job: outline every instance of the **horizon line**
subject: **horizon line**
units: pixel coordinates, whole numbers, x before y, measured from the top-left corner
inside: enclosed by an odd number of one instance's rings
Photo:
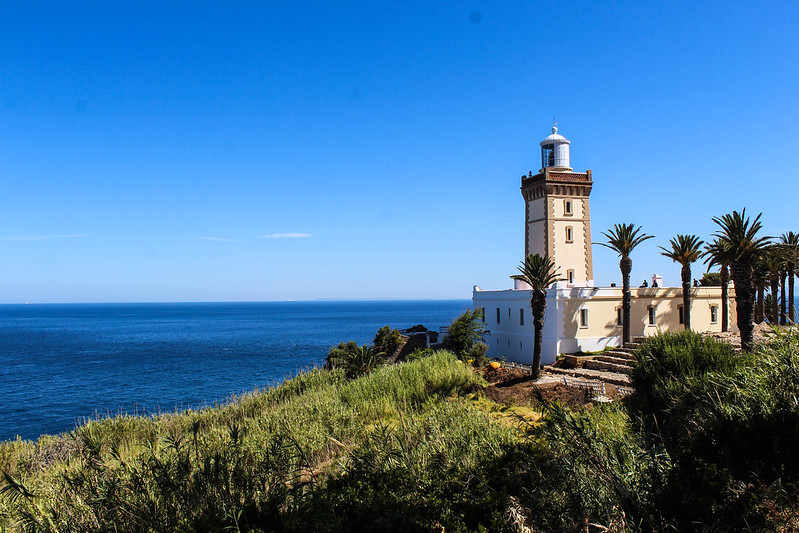
[[[444,301],[467,301],[471,302],[471,298],[400,298],[378,297],[376,298],[330,298],[296,299],[254,300],[221,300],[213,301],[209,300],[185,301],[170,300],[158,301],[85,301],[81,302],[77,301],[73,302],[0,302],[0,306],[12,305],[16,306],[25,305],[105,305],[128,304],[207,304],[264,303],[300,303],[323,302],[379,302],[390,301],[401,302]]]

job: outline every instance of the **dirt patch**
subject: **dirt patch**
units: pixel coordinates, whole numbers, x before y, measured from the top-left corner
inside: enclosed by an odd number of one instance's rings
[[[510,367],[501,367],[497,369],[494,369],[489,366],[484,369],[483,374],[484,379],[493,385],[496,384],[507,384],[511,382],[521,382],[530,378],[530,374],[522,369]]]
[[[535,390],[538,390],[545,401],[559,401],[564,405],[574,408],[581,408],[591,403],[587,390],[567,386],[560,383],[549,382],[536,384],[532,379],[511,385],[494,385],[485,389],[486,397],[497,403],[510,403],[514,405],[533,406],[538,404],[538,396]]]
[[[502,367],[498,369],[485,369],[483,376],[491,384],[483,390],[487,398],[495,402],[503,404],[507,403],[522,406],[534,406],[538,404],[538,393],[546,401],[560,401],[563,405],[573,408],[582,408],[593,403],[587,390],[568,386],[558,381],[553,381],[551,377],[545,377],[537,381],[533,380],[527,372],[521,369]],[[617,392],[612,385],[605,385],[608,396],[613,396]]]

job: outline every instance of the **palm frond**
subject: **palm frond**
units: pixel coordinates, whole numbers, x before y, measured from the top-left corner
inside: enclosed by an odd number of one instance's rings
[[[617,252],[622,257],[628,257],[636,247],[644,241],[653,238],[654,236],[643,233],[641,226],[636,226],[633,224],[614,224],[613,228],[607,232],[601,232],[607,241],[599,244]]]
[[[729,249],[729,243],[724,238],[717,237],[715,240],[705,245],[705,249],[703,253],[704,261],[708,266],[708,270],[715,265],[722,266],[728,266],[731,262],[731,255]]]
[[[720,217],[713,217],[713,221],[721,228],[713,237],[722,240],[726,243],[730,257],[732,263],[743,260],[749,261],[761,254],[771,241],[771,237],[757,235],[762,228],[762,224],[760,220],[762,213],[758,214],[752,221],[746,214],[744,209],[740,212],[734,211],[730,214],[726,214]]]
[[[692,263],[698,260],[702,253],[701,245],[705,243],[695,235],[685,235],[679,234],[670,240],[671,249],[660,247],[662,251],[661,255],[667,257],[684,266]]]
[[[546,289],[547,287],[561,279],[558,275],[558,267],[555,266],[554,262],[546,253],[543,257],[539,254],[529,254],[518,268],[520,275],[514,276],[515,278],[520,279],[530,285],[534,291],[538,291]]]

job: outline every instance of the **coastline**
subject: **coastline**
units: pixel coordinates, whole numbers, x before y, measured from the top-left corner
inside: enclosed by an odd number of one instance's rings
[[[192,303],[166,304],[55,304],[5,306],[0,309],[0,331],[7,349],[0,356],[0,378],[7,384],[5,397],[0,398],[0,410],[7,415],[0,423],[1,440],[15,439],[16,434],[28,439],[71,430],[78,423],[97,414],[158,413],[223,404],[250,391],[276,385],[304,370],[322,365],[329,349],[343,340],[370,342],[379,326],[408,327],[421,322],[433,326],[446,325],[469,304],[469,300],[412,301]]]

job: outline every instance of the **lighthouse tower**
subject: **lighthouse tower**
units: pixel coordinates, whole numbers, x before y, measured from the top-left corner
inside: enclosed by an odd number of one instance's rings
[[[536,175],[529,173],[521,178],[521,191],[525,201],[525,257],[530,254],[550,255],[558,269],[559,276],[571,286],[593,286],[589,197],[592,186],[591,169],[584,172],[574,172],[570,165],[569,150],[570,141],[558,133],[557,127],[553,127],[550,135],[540,142],[542,167]]]

